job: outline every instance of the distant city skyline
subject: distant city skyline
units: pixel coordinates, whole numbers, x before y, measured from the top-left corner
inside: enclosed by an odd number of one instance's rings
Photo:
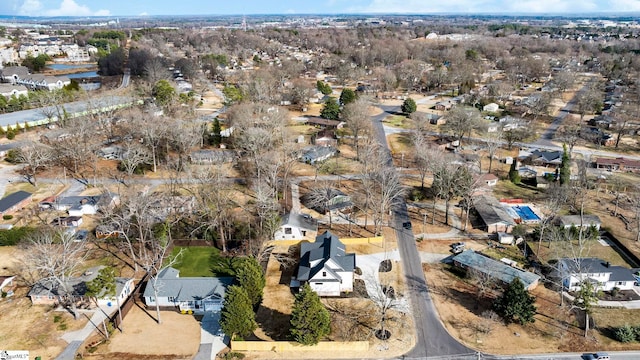
[[[0,0],[0,15],[16,16],[115,16],[196,15],[244,15],[267,14],[344,14],[348,13],[387,14],[391,13],[418,14],[458,13],[463,14],[570,14],[640,12],[640,0],[524,0],[520,1],[506,0],[455,0],[443,1],[413,0],[245,0],[230,1],[224,0],[56,0]]]

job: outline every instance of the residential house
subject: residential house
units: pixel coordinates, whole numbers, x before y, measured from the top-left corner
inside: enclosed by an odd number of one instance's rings
[[[70,84],[70,80],[68,77],[64,76],[57,77],[41,75],[42,74],[36,74],[32,75],[28,75],[27,77],[21,78],[15,83],[23,85],[33,90],[48,90],[50,91],[62,89],[65,86]]]
[[[349,292],[353,291],[353,284],[354,272],[356,265],[355,253],[346,253],[344,244],[339,240],[337,236],[327,231],[322,234],[318,235],[314,243],[306,242],[301,243],[301,255],[299,267],[295,280],[301,285],[308,283],[311,288],[320,296],[338,296],[344,292]]]
[[[312,146],[305,149],[301,157],[301,161],[308,164],[313,164],[324,161],[336,155],[338,151],[336,148],[329,146]]]
[[[534,150],[528,157],[522,159],[522,163],[526,164],[530,164],[536,166],[540,166],[556,168],[560,166],[561,164],[563,152],[561,151]]]
[[[440,111],[447,111],[452,109],[453,105],[454,104],[450,101],[440,101],[435,104],[434,109]]]
[[[338,141],[336,134],[335,136],[335,131],[329,129],[325,129],[320,131],[312,136],[312,143],[317,146],[328,147],[337,147]]]
[[[52,278],[44,278],[35,283],[31,288],[27,296],[29,297],[34,305],[54,305],[71,300],[77,302],[82,302],[91,308],[93,305],[87,295],[87,284],[98,276],[99,270],[103,267],[96,267],[88,270],[80,276],[74,277],[69,277],[66,281],[66,288],[70,290],[64,289],[58,281]],[[116,296],[99,296],[97,300],[99,305],[114,306],[117,304],[116,299],[121,304],[133,293],[134,287],[134,279],[130,278],[116,277]]]
[[[306,124],[311,125],[315,125],[324,127],[329,128],[342,128],[341,124],[345,124],[343,122],[336,120],[326,119],[319,117],[310,117],[306,118]]]
[[[0,199],[0,215],[13,214],[21,209],[32,201],[32,194],[28,192],[21,190],[10,194]]]
[[[237,157],[236,153],[232,150],[216,149],[205,149],[201,150],[194,151],[189,154],[190,161],[195,164],[216,164],[231,163],[235,161]]]
[[[495,103],[490,103],[484,106],[483,107],[483,111],[488,112],[497,112],[499,109],[499,105]]]
[[[612,265],[608,262],[597,258],[563,258],[558,261],[559,267],[558,273],[565,288],[571,291],[576,291],[580,289],[581,285],[584,281],[588,281],[592,282],[597,290],[609,291],[615,288],[622,290],[632,290],[637,279],[633,276],[632,270],[621,266]]]
[[[3,297],[9,297],[13,295],[16,286],[14,281],[15,277],[16,276],[0,276],[0,294],[3,294],[2,298]]]
[[[553,221],[556,225],[564,227],[565,229],[573,227],[573,226],[578,227],[582,226],[583,228],[587,228],[594,227],[599,231],[601,224],[601,219],[596,215],[583,215],[581,220],[580,215],[562,215],[564,216],[559,216]]]
[[[539,284],[540,276],[528,271],[523,270],[507,264],[504,262],[498,261],[472,250],[466,250],[454,257],[453,260],[454,265],[467,270],[471,269],[480,273],[485,274],[499,281],[504,284],[508,284],[517,278],[523,283],[525,289],[530,291]]]
[[[327,189],[326,204],[312,203],[308,195],[303,196],[301,200],[306,207],[312,209],[321,214],[326,214],[327,211],[335,212],[336,211],[342,212],[346,212],[350,210],[353,206],[350,196],[341,191],[337,189]]]
[[[492,187],[497,185],[497,183],[499,179],[496,175],[488,173],[486,173],[479,176],[476,181],[484,186]]]
[[[73,228],[77,227],[81,225],[83,221],[81,216],[68,216],[64,217],[57,217],[52,220],[51,223],[52,226],[67,227],[73,227]]]
[[[197,314],[202,314],[206,312],[216,312],[222,310],[226,289],[233,284],[234,279],[231,277],[179,277],[179,270],[171,267],[167,267],[159,272],[156,279],[150,279],[143,294],[144,301],[148,308],[158,305],[165,308],[169,307],[178,310],[182,312],[191,311]]]
[[[498,200],[492,196],[486,195],[477,196],[473,201],[473,205],[476,211],[484,223],[484,230],[490,233],[499,233],[497,232],[511,233],[512,227],[516,224],[512,216],[508,214]]]
[[[0,70],[1,77],[3,82],[5,82],[13,84],[17,84],[20,79],[25,78],[30,75],[28,68],[24,66],[9,66]]]
[[[610,171],[616,171],[635,172],[640,171],[640,161],[636,160],[629,159],[621,157],[616,158],[597,158],[594,163],[596,168],[605,170]]]
[[[1,84],[0,85],[0,95],[4,96],[5,98],[10,99],[13,95],[17,98],[22,95],[27,96],[28,96],[28,89],[23,85]]]
[[[49,197],[39,203],[40,209],[52,209],[60,211],[67,211],[70,217],[81,217],[84,215],[96,215],[100,210],[110,209],[117,205],[119,197],[112,193],[106,192],[100,195],[86,196]]]
[[[116,223],[104,223],[106,224],[101,224],[96,227],[95,231],[96,239],[109,239],[124,238],[126,234],[125,234],[120,225]]]
[[[153,199],[148,205],[149,211],[157,221],[163,221],[171,215],[182,214],[188,214],[193,213],[196,205],[196,198],[193,196],[164,196]]]
[[[317,223],[308,215],[294,213],[290,213],[282,217],[279,229],[275,231],[274,238],[276,240],[300,240],[311,239],[317,234]]]

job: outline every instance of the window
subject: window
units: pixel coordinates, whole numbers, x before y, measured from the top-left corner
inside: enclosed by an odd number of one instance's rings
[[[615,284],[618,285],[625,285],[625,282],[619,281]]]
[[[306,230],[301,230],[301,232],[302,236],[306,236]]]
[[[168,301],[171,302],[175,302],[175,298],[173,297],[168,297]]]
[[[323,277],[326,277],[327,275],[327,273],[323,271],[322,274]]]
[[[291,235],[292,233],[292,228],[288,227],[284,229],[284,233],[287,235]]]
[[[317,286],[321,286],[324,284],[322,283],[316,283]]]

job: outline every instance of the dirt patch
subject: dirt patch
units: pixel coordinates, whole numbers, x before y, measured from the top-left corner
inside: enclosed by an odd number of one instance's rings
[[[75,320],[72,315],[64,311],[54,311],[52,307],[41,305],[32,305],[30,299],[25,296],[30,289],[22,286],[17,288],[13,297],[0,300],[0,349],[28,350],[33,358],[40,356],[44,359],[54,359],[68,344],[60,338],[65,332],[77,330],[85,326],[87,319],[82,316]]]
[[[110,354],[121,353],[141,355],[152,355],[157,356],[161,355],[165,358],[172,358],[191,357],[199,350],[201,326],[193,315],[184,315],[171,311],[161,311],[162,324],[158,324],[155,320],[155,310],[145,310],[138,306],[134,306],[123,321],[124,333],[114,332],[107,346],[100,347],[96,354]]]

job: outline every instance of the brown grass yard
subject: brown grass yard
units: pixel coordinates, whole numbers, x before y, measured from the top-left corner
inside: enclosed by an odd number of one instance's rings
[[[639,349],[640,344],[625,344],[617,343],[609,337],[612,328],[628,324],[640,324],[640,314],[635,311],[629,311],[618,309],[596,309],[594,313],[596,324],[596,330],[591,332],[590,337],[585,339],[583,329],[577,325],[581,323],[567,307],[561,307],[558,294],[540,285],[531,292],[536,298],[537,315],[534,323],[523,326],[515,324],[504,325],[501,321],[493,323],[491,332],[487,334],[481,331],[477,325],[483,323],[482,312],[491,308],[492,298],[485,298],[478,303],[474,286],[445,269],[445,265],[439,264],[433,265],[423,264],[436,308],[445,326],[450,333],[468,346],[491,354],[511,354],[594,351],[603,349],[618,350]]]

